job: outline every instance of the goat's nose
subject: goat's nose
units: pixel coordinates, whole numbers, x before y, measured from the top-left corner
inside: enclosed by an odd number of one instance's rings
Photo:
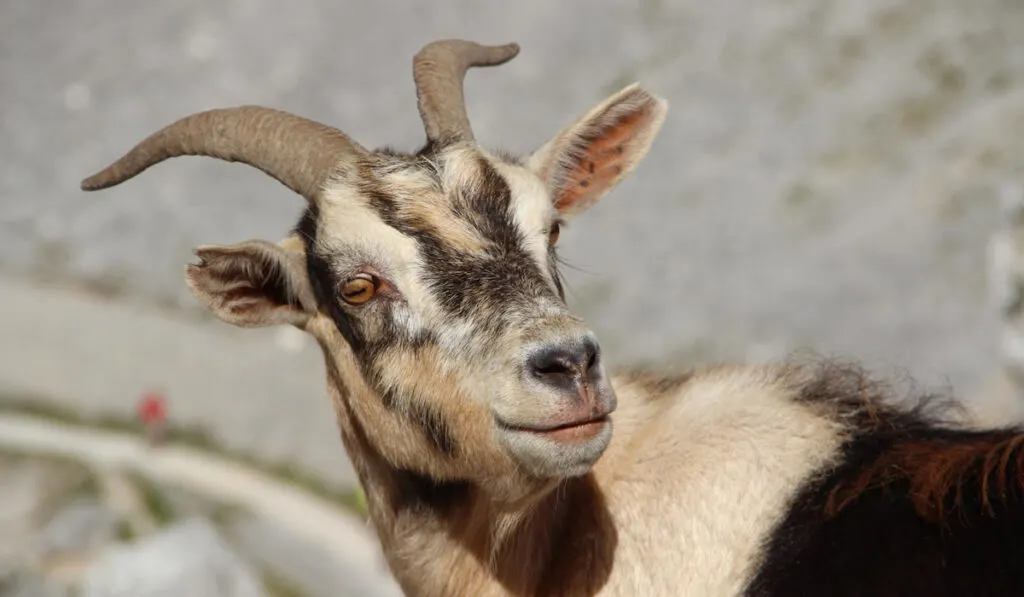
[[[597,370],[599,346],[588,338],[581,341],[565,344],[548,345],[540,348],[528,357],[527,366],[530,372],[538,379],[561,390],[574,390],[578,384],[588,381]]]

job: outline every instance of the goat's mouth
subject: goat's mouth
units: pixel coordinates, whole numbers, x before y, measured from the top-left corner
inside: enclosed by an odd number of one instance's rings
[[[582,416],[554,421],[546,420],[542,423],[527,422],[520,420],[513,421],[495,416],[495,427],[499,439],[513,459],[528,473],[539,478],[553,479],[573,477],[586,474],[606,450],[611,441],[613,422],[609,412],[598,411]]]
[[[596,417],[549,425],[520,425],[508,423],[496,417],[495,419],[498,426],[505,431],[509,432],[527,434],[559,443],[568,443],[591,440],[602,433],[611,423],[610,414],[605,414]]]
[[[512,417],[505,418],[495,415],[494,420],[498,438],[513,459],[528,473],[539,478],[553,479],[573,477],[586,474],[601,456],[610,444],[613,424],[610,409],[600,409],[596,412],[580,413],[570,418],[546,419],[542,422],[518,420]]]

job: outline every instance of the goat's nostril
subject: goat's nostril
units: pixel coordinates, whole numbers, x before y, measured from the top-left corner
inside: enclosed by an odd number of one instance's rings
[[[586,378],[597,362],[598,356],[598,349],[591,341],[571,344],[546,346],[533,354],[528,360],[528,367],[535,376],[558,384],[571,383]]]
[[[562,359],[556,359],[540,361],[536,363],[533,367],[534,372],[540,375],[565,374],[572,374],[574,369],[571,364]]]

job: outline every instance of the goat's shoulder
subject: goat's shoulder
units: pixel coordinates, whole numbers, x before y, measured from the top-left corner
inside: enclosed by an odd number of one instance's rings
[[[619,401],[619,407],[615,415],[616,433],[630,436],[652,428],[675,427],[694,419],[712,420],[724,430],[739,425],[759,426],[757,417],[744,416],[759,413],[772,420],[775,412],[789,418],[794,425],[812,419],[843,425],[846,417],[852,411],[869,410],[877,397],[853,396],[857,383],[846,370],[843,375],[817,367],[788,365],[711,365],[676,371],[636,368],[619,371],[612,379]]]
[[[747,595],[804,594],[883,594],[974,595],[1024,594],[1024,575],[1015,563],[1024,555],[1024,433],[1020,428],[968,429],[958,402],[951,397],[896,387],[852,365],[823,362],[805,365],[707,367],[672,376],[631,370],[615,378],[621,404],[609,460],[600,463],[617,516],[642,526],[643,513],[658,508],[657,532],[676,536],[683,548],[715,547],[707,557],[722,553],[719,576],[673,564],[675,573],[691,589],[733,594],[738,580],[753,572]],[[727,562],[760,562],[755,571],[729,570]],[[621,544],[642,543],[640,539],[624,536]]]
[[[618,370],[613,377],[613,385],[627,407],[646,404],[647,410],[662,410],[671,409],[672,405],[688,398],[718,395],[722,396],[737,392],[775,392],[789,389],[794,369],[784,365],[715,364],[673,369],[635,367]]]
[[[666,375],[632,370],[614,378],[620,406],[613,416],[614,432],[612,444],[594,469],[619,527],[617,565],[636,573],[624,582],[633,588],[633,594],[660,594],[670,589],[681,594],[735,595],[746,582],[750,562],[757,558],[764,539],[803,481],[836,459],[842,446],[841,426],[798,399],[790,378],[793,374],[786,367],[718,366],[697,368],[687,374]],[[679,558],[679,553],[701,553],[701,558]]]

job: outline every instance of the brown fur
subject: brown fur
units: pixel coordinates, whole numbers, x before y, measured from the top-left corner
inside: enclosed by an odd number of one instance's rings
[[[1024,465],[1024,434],[1005,437],[985,437],[953,443],[938,441],[912,441],[896,443],[872,463],[852,482],[838,486],[831,492],[826,508],[826,516],[835,516],[867,491],[903,482],[909,483],[909,494],[919,515],[932,522],[941,522],[963,505],[966,491],[976,491],[985,511],[994,516],[993,502],[1005,503],[1008,491],[1024,491],[1024,476],[1019,473]],[[1016,466],[1008,472],[1011,461]],[[952,498],[951,508],[946,503]]]
[[[449,539],[457,543],[462,563],[453,569],[439,595],[487,595],[498,586],[509,595],[528,595],[542,597],[596,595],[606,583],[613,567],[617,532],[601,490],[591,476],[568,481],[522,513],[495,511],[485,496],[468,493],[462,497],[458,508],[452,508],[437,521],[449,529]]]
[[[802,385],[801,398],[848,427],[849,438],[866,437],[878,438],[881,448],[853,479],[843,480],[830,491],[825,510],[826,517],[834,517],[867,492],[905,483],[916,510],[921,517],[932,522],[941,522],[962,507],[968,492],[974,492],[986,512],[993,513],[993,503],[1005,501],[1008,491],[1024,491],[1024,476],[1019,473],[1024,463],[1024,435],[1008,431],[989,431],[952,438],[921,439],[920,431],[938,432],[955,426],[950,414],[962,415],[964,409],[958,403],[928,395],[914,403],[898,405],[892,401],[897,394],[893,387],[872,379],[859,367],[829,361],[818,368],[814,381]]]
[[[461,196],[479,176],[473,154],[466,151],[454,151],[447,161],[446,178],[439,179],[432,166],[427,169],[410,167],[379,171],[367,180],[380,179],[381,195],[386,195],[393,200],[399,215],[413,229],[432,234],[445,240],[448,245],[457,250],[470,255],[484,255],[490,243],[466,220],[458,216],[459,210],[466,212],[465,199]]]

